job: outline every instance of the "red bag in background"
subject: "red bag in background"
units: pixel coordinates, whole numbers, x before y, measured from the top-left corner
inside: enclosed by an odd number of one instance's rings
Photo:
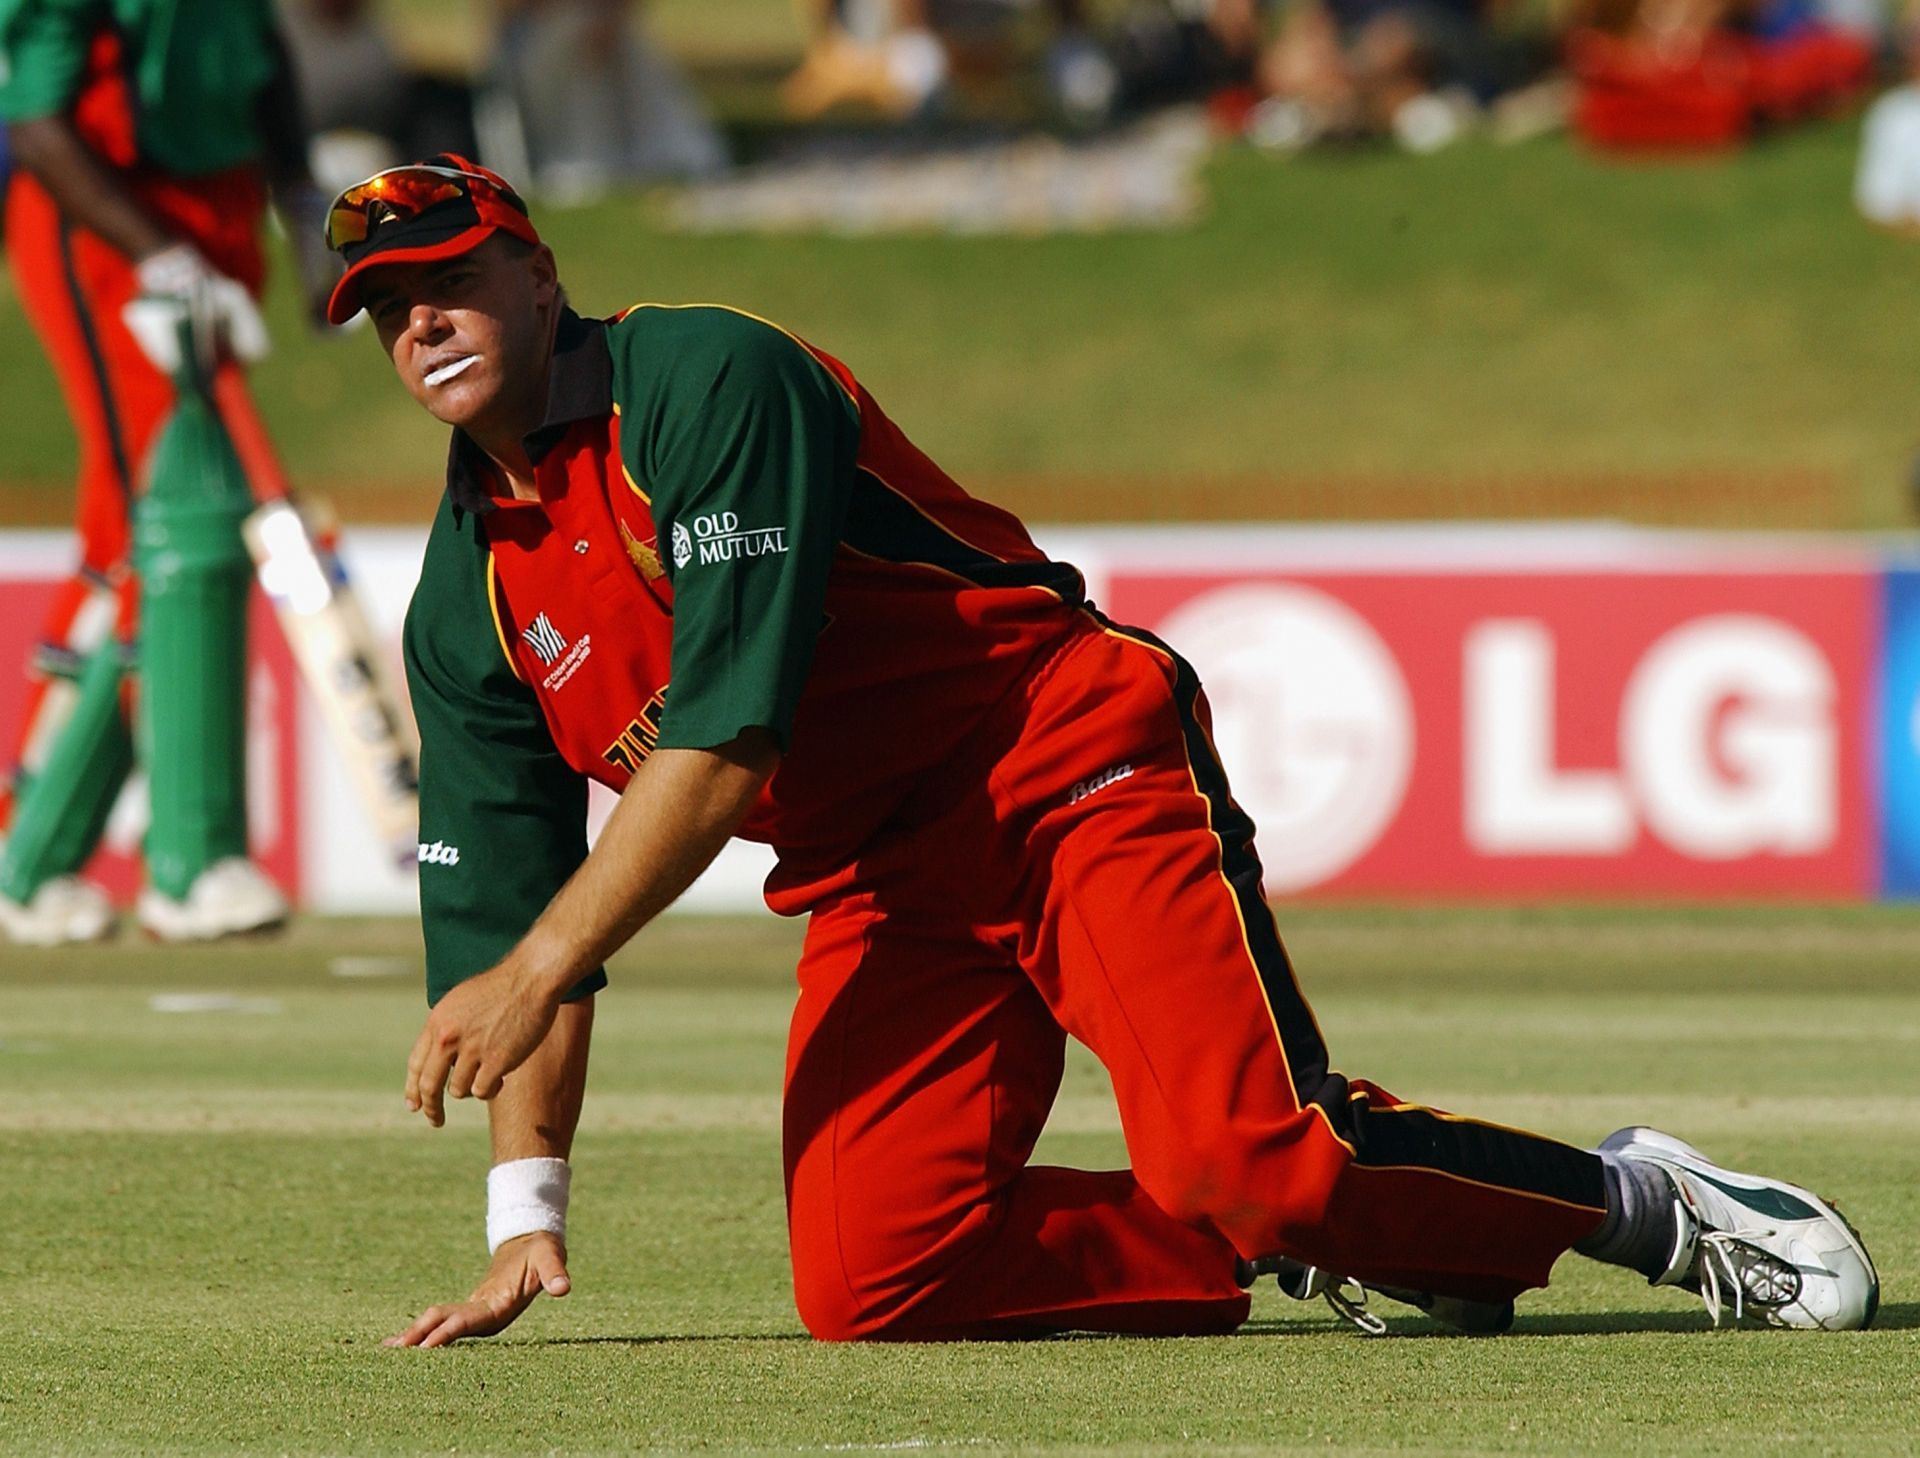
[[[1568,42],[1568,59],[1578,87],[1572,123],[1578,136],[1596,148],[1621,150],[1726,148],[1745,141],[1752,122],[1746,43],[1727,35],[1711,35],[1697,53],[1683,58],[1667,58],[1645,43],[1587,29],[1573,33]]]
[[[1731,147],[1746,141],[1756,121],[1781,122],[1804,119],[1853,98],[1871,78],[1872,54],[1868,45],[1854,35],[1811,25],[1786,38],[1764,42],[1726,32],[1711,34],[1696,52],[1680,57],[1666,56],[1646,42],[1589,30],[1575,32],[1568,41],[1568,61],[1579,88],[1572,121],[1577,135],[1602,150],[1711,149]]]
[[[1858,35],[1821,26],[1808,26],[1783,39],[1753,45],[1750,89],[1757,114],[1770,121],[1794,121],[1821,114],[1856,97],[1871,80],[1874,57],[1870,44]]]

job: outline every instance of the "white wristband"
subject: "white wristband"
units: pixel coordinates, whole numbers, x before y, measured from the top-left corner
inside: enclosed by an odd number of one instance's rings
[[[564,1159],[535,1157],[509,1161],[492,1167],[488,1175],[487,1236],[490,1254],[506,1241],[538,1231],[552,1234],[564,1242],[571,1177],[570,1165]]]

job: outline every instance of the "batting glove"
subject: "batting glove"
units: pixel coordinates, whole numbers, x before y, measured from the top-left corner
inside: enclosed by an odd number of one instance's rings
[[[182,242],[140,259],[135,270],[142,295],[123,308],[124,324],[155,367],[170,377],[177,374],[183,362],[180,351],[180,325],[187,323],[197,364],[209,371],[223,354],[246,364],[262,359],[270,349],[267,331],[259,309],[243,285],[215,270],[191,244]]]

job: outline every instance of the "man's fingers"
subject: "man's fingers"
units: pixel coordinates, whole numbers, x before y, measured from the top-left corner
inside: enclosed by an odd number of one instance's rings
[[[406,1105],[410,1110],[417,1111],[421,1104],[420,1083],[430,1045],[430,1026],[423,1028],[408,1056],[404,1095]]]
[[[471,1054],[464,1053],[455,1060],[446,1084],[446,1093],[452,1098],[467,1098],[472,1090],[477,1067],[476,1061]]]
[[[383,1344],[388,1347],[416,1346],[444,1320],[448,1307],[434,1306],[421,1314],[404,1330],[386,1338]]]
[[[438,1127],[444,1123],[443,1092],[455,1054],[451,1048],[443,1047],[437,1041],[430,1044],[425,1063],[418,1082],[419,1107],[431,1124]]]
[[[498,1094],[504,1083],[504,1077],[497,1067],[463,1052],[453,1069],[447,1085],[447,1094],[454,1098],[476,1097],[487,1101]]]
[[[542,1290],[551,1297],[564,1297],[571,1289],[570,1277],[565,1266],[564,1259],[557,1247],[543,1242],[530,1253],[530,1268],[539,1281]]]
[[[465,1302],[431,1306],[403,1331],[385,1339],[383,1345],[390,1348],[405,1347],[437,1348],[464,1338],[493,1336],[513,1323],[542,1289],[555,1296],[564,1296],[571,1287],[564,1263],[556,1248],[530,1254],[525,1270],[540,1281],[539,1287],[522,1285],[518,1291],[491,1278]]]
[[[481,1324],[477,1318],[487,1314],[472,1301],[448,1305],[438,1305],[428,1308],[404,1331],[386,1339],[383,1345],[390,1347],[414,1347],[431,1348],[445,1345],[475,1331]]]
[[[418,1343],[423,1348],[438,1348],[471,1333],[474,1324],[471,1314],[460,1306],[449,1311],[439,1324]]]
[[[492,1300],[477,1296],[464,1302],[430,1308],[405,1332],[387,1341],[387,1346],[417,1346],[423,1348],[437,1348],[467,1337],[488,1337],[496,1334],[510,1325],[524,1307],[526,1301]]]

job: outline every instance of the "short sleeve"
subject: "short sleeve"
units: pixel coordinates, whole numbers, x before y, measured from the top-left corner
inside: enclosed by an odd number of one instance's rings
[[[0,0],[0,120],[15,123],[61,114],[73,103],[82,82],[90,38],[102,15],[97,0]]]
[[[661,747],[708,748],[730,741],[748,728],[768,728],[785,750],[823,621],[827,579],[845,522],[859,440],[858,410],[838,379],[793,337],[749,317],[713,310],[716,318],[671,362],[646,465],[674,594],[670,690],[662,721]]]

